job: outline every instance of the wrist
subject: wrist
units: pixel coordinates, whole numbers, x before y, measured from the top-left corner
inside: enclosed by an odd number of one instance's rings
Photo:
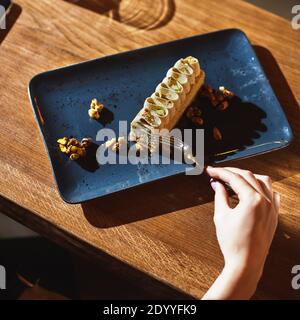
[[[221,277],[223,280],[224,285],[227,289],[228,299],[250,299],[255,292],[262,273],[262,268],[258,266],[250,265],[243,263],[235,263],[227,264],[226,263],[221,274]]]
[[[264,263],[265,262],[261,262],[257,259],[243,259],[239,257],[240,258],[233,259],[235,258],[225,259],[225,264],[223,269],[226,274],[234,274],[238,277],[249,278],[257,279],[257,281],[259,280],[262,274]]]

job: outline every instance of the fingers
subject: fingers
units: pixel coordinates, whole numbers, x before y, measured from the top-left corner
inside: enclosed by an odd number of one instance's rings
[[[233,190],[238,196],[240,200],[247,200],[251,199],[251,196],[256,190],[251,184],[239,174],[233,172],[223,168],[216,168],[208,166],[207,169],[207,173],[213,178],[221,180],[229,184],[230,186]]]
[[[270,177],[263,175],[261,175],[255,174],[255,176],[260,183],[262,187],[269,196],[270,199],[273,200],[273,192],[272,181]]]
[[[240,175],[259,193],[268,201],[271,202],[273,199],[273,194],[268,191],[269,185],[265,187],[265,181],[266,183],[268,177],[264,176],[254,175],[251,171],[239,169],[239,168],[228,167],[224,167],[224,169],[225,169]],[[258,180],[258,177],[260,177],[261,181]],[[272,182],[271,185],[272,187]]]
[[[218,215],[223,213],[227,211],[225,210],[231,209],[229,205],[229,199],[228,194],[225,188],[220,182],[213,180],[211,181],[211,185],[215,192],[215,215]]]
[[[251,197],[251,192],[256,192],[263,196],[268,202],[273,203],[275,209],[278,215],[280,204],[280,195],[274,192],[272,188],[272,181],[270,177],[263,175],[254,174],[248,170],[244,170],[237,168],[230,167],[218,168],[208,167],[207,170],[208,174],[214,178],[221,180],[229,184],[233,190],[238,195],[240,200],[244,198],[245,199]],[[223,188],[227,194],[226,207],[228,204],[228,195],[223,185]]]

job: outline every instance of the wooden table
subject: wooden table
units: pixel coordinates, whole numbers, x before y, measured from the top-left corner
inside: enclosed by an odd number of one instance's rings
[[[222,268],[223,260],[217,244],[213,222],[213,195],[205,178],[178,177],[83,205],[68,205],[61,200],[56,189],[44,147],[27,96],[27,86],[30,79],[36,74],[46,70],[140,47],[225,28],[239,28],[245,31],[254,45],[294,131],[295,139],[293,144],[286,149],[239,162],[234,165],[272,176],[275,188],[282,196],[279,227],[272,247],[263,278],[257,291],[256,298],[300,298],[300,292],[291,288],[291,270],[294,264],[300,264],[300,139],[300,61],[299,57],[300,31],[294,31],[288,21],[241,1],[221,1],[125,0],[116,5],[118,1],[82,0],[77,4],[61,0],[17,0],[8,23],[9,27],[5,35],[1,30],[0,47],[1,84],[0,91],[0,151],[0,211],[62,245],[81,253],[95,257],[118,272],[142,283],[151,292],[161,293],[161,297],[177,297],[187,295],[200,298],[212,283]],[[135,204],[128,199],[137,198]]]

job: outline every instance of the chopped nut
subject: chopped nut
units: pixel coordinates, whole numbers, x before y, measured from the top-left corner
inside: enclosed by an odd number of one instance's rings
[[[120,150],[120,146],[118,142],[117,142],[111,146],[113,147],[111,148],[113,152],[118,152]]]
[[[92,143],[92,139],[90,138],[84,138],[81,140],[81,144],[83,147],[87,147],[91,145]]]
[[[77,150],[77,154],[81,157],[85,157],[86,156],[86,152],[85,148],[78,148]]]
[[[118,140],[119,144],[123,144],[123,146],[126,142],[125,137],[122,136],[118,138]]]
[[[105,106],[101,103],[95,98],[93,99],[92,99],[91,103],[90,108],[94,109],[98,111],[101,111],[104,107]]]
[[[105,146],[106,148],[110,148],[116,143],[116,139],[115,138],[111,138],[113,139],[106,141]]]
[[[196,116],[201,116],[202,112],[200,108],[196,107],[190,107],[187,111],[186,115],[188,119],[191,119]]]
[[[211,100],[211,105],[212,103],[213,107],[218,107],[216,106],[220,103],[219,102],[216,98],[217,97],[212,97]]]
[[[192,121],[193,123],[199,126],[202,126],[204,122],[203,118],[202,118],[198,116],[194,117],[193,116]]]
[[[208,85],[207,84],[206,89],[209,93],[213,93],[213,90],[212,86]]]
[[[220,102],[221,102],[225,100],[225,98],[222,92],[223,91],[216,91],[215,94],[216,101],[217,99],[219,103]]]
[[[229,106],[229,102],[226,100],[225,100],[219,104],[218,107],[219,110],[222,111],[226,110]]]
[[[98,120],[100,117],[100,112],[103,110],[104,106],[103,104],[99,102],[95,97],[94,99],[92,99],[88,113],[91,119],[92,118]]]
[[[64,153],[69,154],[71,153],[72,144],[70,147],[69,145],[66,149],[66,152]]]
[[[221,91],[225,97],[232,98],[234,95],[235,94],[231,91],[227,89],[223,86],[220,86],[219,89]]]
[[[193,108],[188,108],[187,112],[186,113],[187,118],[190,119],[193,117],[194,113]]]
[[[215,140],[220,141],[222,140],[222,135],[220,131],[217,127],[214,127],[213,130],[213,136]]]
[[[68,138],[66,137],[59,139],[56,141],[61,145],[65,146],[67,144],[68,140]]]
[[[70,156],[70,159],[73,160],[78,160],[80,157],[80,155],[76,153],[72,153]]]
[[[115,143],[112,148],[112,151],[117,152],[121,150],[119,149],[125,148],[123,147],[127,146],[127,141],[126,143],[125,137],[119,137],[118,140],[119,141]]]
[[[76,160],[80,158],[81,157],[85,157],[86,155],[86,148],[90,143],[91,145],[92,141],[90,138],[86,138],[82,139],[83,144],[82,142],[81,144],[77,139],[64,137],[64,138],[56,140],[59,144],[60,151],[68,155],[71,160]]]
[[[67,147],[61,144],[59,145],[61,152],[66,153],[67,153]]]
[[[219,110],[222,111],[226,110],[229,106],[229,101],[233,96],[234,98],[234,93],[227,89],[223,86],[220,86],[218,90],[214,90],[211,86],[205,85],[207,86],[203,86],[201,92],[203,96],[207,97],[210,101],[213,107],[218,107]]]
[[[70,148],[70,152],[73,153],[77,153],[78,149],[78,147],[76,146],[71,146]]]
[[[67,146],[79,146],[80,144],[78,140],[74,138],[70,138],[67,143]]]
[[[115,152],[119,152],[121,148],[127,146],[127,140],[126,142],[125,137],[119,137],[117,142],[116,138],[113,138],[105,143],[105,147],[109,149],[110,149]]]
[[[92,118],[98,120],[100,117],[100,113],[97,111],[93,109],[90,109],[89,108],[88,113],[91,119]]]
[[[192,107],[190,107],[187,111],[186,115],[188,119],[190,119],[194,116],[194,112]]]

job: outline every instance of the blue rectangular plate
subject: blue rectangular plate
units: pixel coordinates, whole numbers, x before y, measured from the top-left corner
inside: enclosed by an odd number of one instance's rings
[[[61,137],[71,135],[80,139],[88,135],[95,140],[98,130],[104,127],[118,131],[119,120],[131,121],[143,104],[146,97],[150,95],[172,65],[180,58],[190,55],[197,57],[206,73],[206,82],[216,88],[223,85],[233,91],[237,97],[228,110],[222,113],[215,112],[212,108],[204,108],[205,130],[205,152],[206,160],[215,163],[257,155],[287,146],[292,141],[292,134],[289,124],[251,45],[245,34],[239,30],[229,29],[179,40],[106,57],[46,72],[35,76],[29,83],[29,95],[34,112],[49,155],[58,189],[63,199],[69,203],[78,203],[142,184],[184,172],[186,166],[177,164],[165,165],[104,165],[99,167],[94,160],[85,162],[71,161],[59,151],[56,140]],[[89,119],[87,112],[90,102],[95,96],[107,107],[105,124]],[[212,137],[212,129],[216,125],[221,131],[224,139],[217,143]],[[179,127],[192,127],[185,118],[179,122]],[[195,100],[203,106],[207,102]]]

